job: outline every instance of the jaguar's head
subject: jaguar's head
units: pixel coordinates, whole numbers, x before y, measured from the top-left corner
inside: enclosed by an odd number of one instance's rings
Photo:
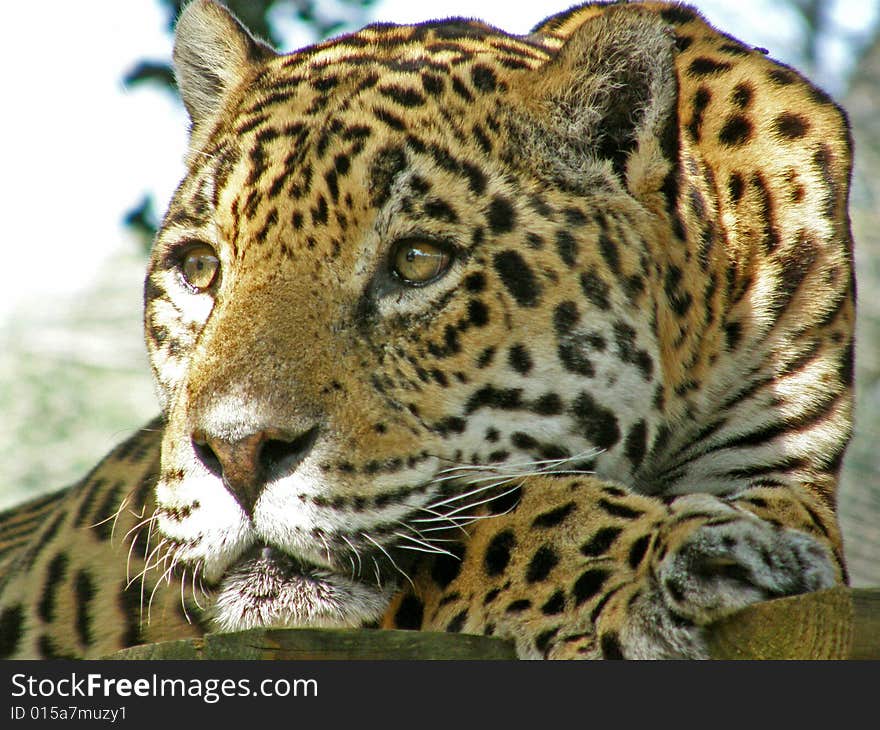
[[[658,242],[664,183],[674,164],[676,87],[671,36],[648,14],[609,12],[587,22],[564,43],[550,36],[512,37],[479,23],[457,20],[410,27],[381,25],[290,55],[278,55],[254,39],[220,5],[195,0],[178,21],[175,72],[192,123],[187,175],[175,195],[154,247],[146,287],[146,337],[166,420],[156,515],[166,563],[183,565],[216,589],[215,620],[224,629],[264,625],[353,625],[378,618],[412,557],[446,551],[440,535],[515,502],[518,474],[580,467],[623,476],[637,467],[656,432],[649,410],[661,376],[656,344],[642,309],[650,306],[648,248]]]

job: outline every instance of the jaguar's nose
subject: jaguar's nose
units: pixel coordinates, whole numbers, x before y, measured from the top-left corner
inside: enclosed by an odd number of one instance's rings
[[[292,472],[306,457],[314,445],[318,430],[317,426],[293,435],[272,429],[261,430],[236,440],[230,440],[214,436],[198,430],[192,433],[192,442],[195,453],[203,465],[212,473],[221,478],[227,490],[231,493],[248,516],[252,517],[254,508],[266,485],[268,479],[279,472]]]

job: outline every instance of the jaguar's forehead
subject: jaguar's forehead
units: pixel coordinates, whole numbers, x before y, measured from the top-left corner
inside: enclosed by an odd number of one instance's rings
[[[446,19],[428,21],[412,25],[400,25],[392,23],[377,23],[369,25],[358,31],[283,56],[283,64],[288,67],[318,66],[337,63],[360,65],[373,63],[398,69],[407,69],[412,61],[433,61],[449,68],[475,55],[495,58],[499,66],[514,69],[528,68],[547,59],[548,50],[545,37],[535,34],[526,36],[514,35],[478,20],[453,17]]]
[[[339,116],[364,115],[363,123],[379,122],[392,132],[412,132],[417,117],[446,121],[453,129],[461,124],[451,117],[446,98],[458,104],[471,105],[487,94],[507,90],[509,74],[537,67],[548,60],[550,53],[542,44],[542,36],[514,36],[479,21],[454,18],[414,25],[374,24],[353,33],[287,54],[269,56],[254,66],[252,74],[239,85],[237,99],[227,108],[224,145],[269,121],[280,123],[301,117],[294,130],[300,137],[292,140],[302,146],[302,136],[317,133],[321,154],[329,138],[340,130]],[[389,105],[393,111],[375,107],[376,103]],[[362,127],[350,133],[366,136]]]
[[[493,165],[503,147],[503,95],[509,86],[506,76],[547,56],[537,47],[477,22],[455,20],[414,26],[370,26],[357,33],[300,52],[266,59],[231,99],[207,144],[191,153],[190,174],[178,194],[176,210],[188,209],[192,220],[223,227],[223,238],[235,247],[241,237],[302,242],[312,249],[327,244],[337,253],[351,237],[352,226],[367,226],[373,214],[388,204],[396,183],[398,206],[409,206],[407,195],[427,202],[426,221],[440,217],[449,225],[448,195],[481,196],[490,191]],[[175,231],[171,217],[165,225],[165,238]],[[446,199],[440,202],[430,190],[443,189]]]
[[[490,94],[507,91],[509,74],[541,65],[549,56],[538,43],[511,36],[477,21],[451,20],[408,26],[386,24],[369,26],[356,33],[295,52],[266,59],[239,88],[238,100],[227,108],[224,145],[231,143],[269,122],[282,126],[287,134],[293,133],[292,148],[302,150],[305,137],[318,144],[318,154],[324,154],[329,141],[345,127],[349,137],[368,137],[365,125],[384,127],[390,133],[404,133],[410,137],[423,116],[422,127],[445,122],[452,132],[463,126],[469,106]],[[276,132],[264,132],[260,142]]]

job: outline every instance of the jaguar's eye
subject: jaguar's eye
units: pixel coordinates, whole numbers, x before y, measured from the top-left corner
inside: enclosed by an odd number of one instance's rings
[[[407,284],[417,286],[429,283],[446,273],[452,261],[452,257],[448,248],[440,244],[420,239],[408,239],[397,243],[392,251],[390,263],[394,275]]]
[[[219,272],[220,266],[219,258],[213,248],[205,244],[198,244],[191,247],[185,252],[180,261],[180,271],[187,284],[199,293],[209,289],[215,281]]]

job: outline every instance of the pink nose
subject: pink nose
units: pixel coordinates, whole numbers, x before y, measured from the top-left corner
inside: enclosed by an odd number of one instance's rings
[[[268,480],[273,477],[292,473],[312,449],[317,435],[317,426],[294,436],[272,429],[259,431],[234,441],[216,437],[198,430],[193,433],[192,442],[197,457],[210,472],[221,478],[225,487],[235,498],[248,516],[252,516],[254,508]]]

